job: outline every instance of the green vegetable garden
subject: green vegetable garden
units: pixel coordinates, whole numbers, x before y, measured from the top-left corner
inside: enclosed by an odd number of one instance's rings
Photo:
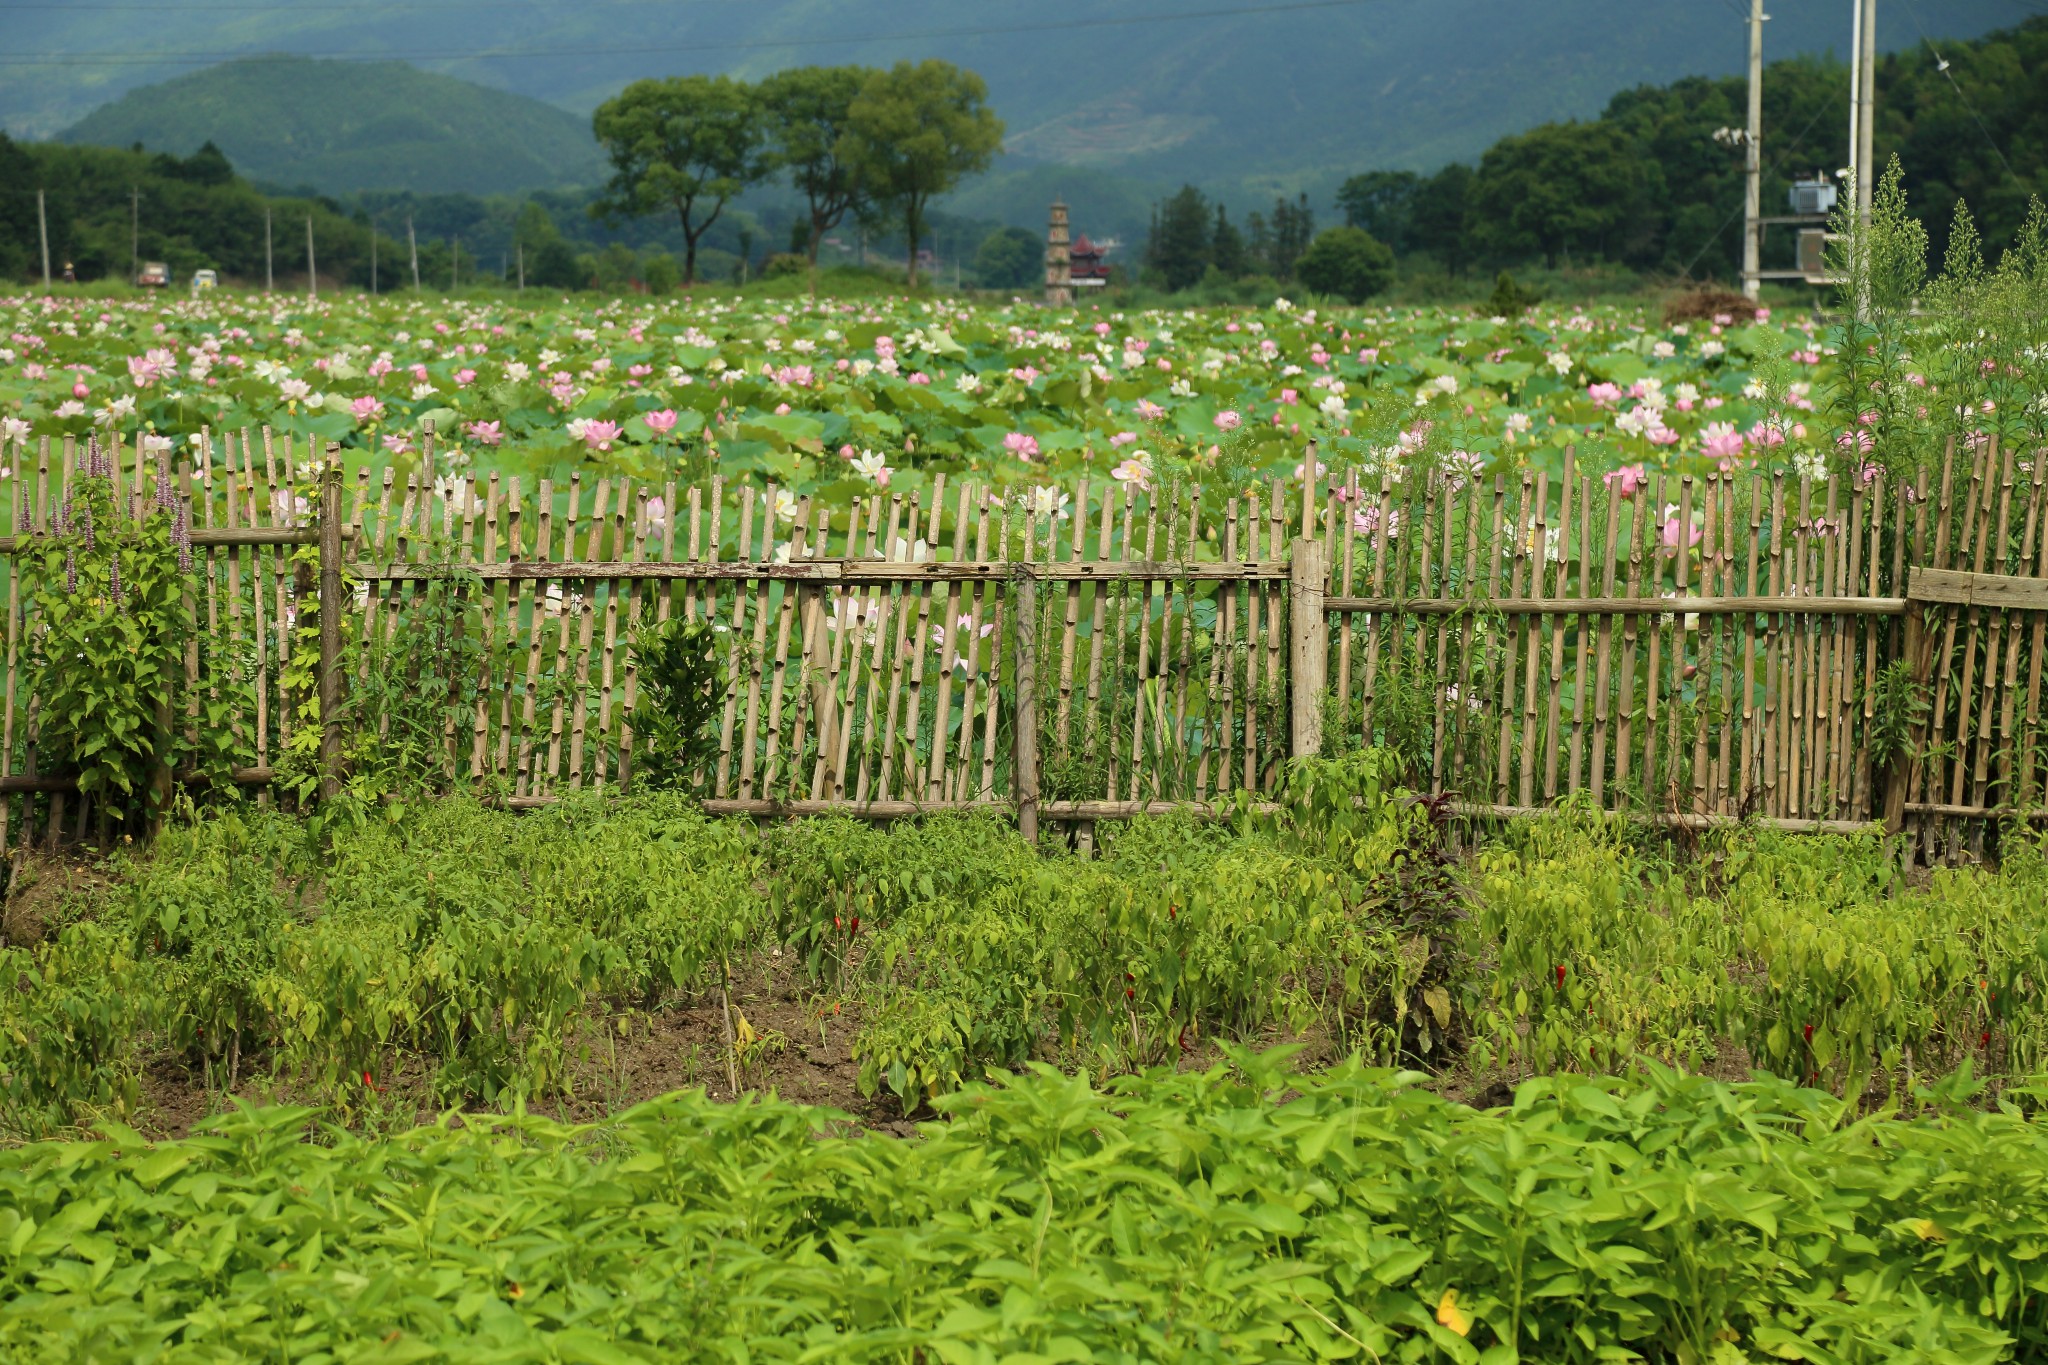
[[[2048,1357],[2048,1157],[2037,1116],[2048,1066],[2048,844],[2042,824],[2048,218],[1987,268],[1962,225],[1930,280],[1893,178],[1849,257],[1870,287],[1856,316],[1784,318],[1695,297],[1671,317],[1530,307],[1514,318],[1300,306],[1140,313],[912,300],[569,303],[0,299],[8,668],[0,715],[0,1357],[30,1361],[1280,1360],[1984,1362]]]

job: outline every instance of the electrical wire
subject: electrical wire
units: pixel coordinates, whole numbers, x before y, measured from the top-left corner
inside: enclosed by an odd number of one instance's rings
[[[1937,71],[1944,76],[1969,114],[1985,141],[2006,171],[2024,189],[2026,185],[1995,141],[1975,107],[1953,76],[1950,63],[1938,52],[1920,21],[1916,8],[1907,0],[1906,9],[1930,54],[1934,59]]]
[[[594,48],[541,47],[470,50],[261,54],[223,52],[197,53],[114,52],[85,54],[40,53],[0,55],[0,66],[58,66],[210,64],[233,60],[407,60],[411,61],[474,60],[532,57],[624,56],[847,45],[951,37],[993,36],[1088,29],[1235,16],[1259,15],[1358,7],[1378,0],[1293,0],[1276,4],[1225,7],[1128,16],[1099,17],[1032,24],[972,26],[831,37],[728,41],[667,45],[655,44]]]

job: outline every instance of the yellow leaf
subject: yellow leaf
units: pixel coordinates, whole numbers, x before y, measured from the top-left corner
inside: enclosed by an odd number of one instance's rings
[[[1913,1224],[1914,1231],[1923,1240],[1946,1242],[1946,1233],[1930,1219],[1920,1219]]]
[[[1440,1028],[1447,1028],[1450,1021],[1451,1005],[1449,994],[1445,988],[1439,986],[1426,989],[1422,994],[1423,999],[1434,1015]]]
[[[1470,1317],[1459,1308],[1457,1302],[1457,1290],[1448,1287],[1443,1293],[1436,1311],[1436,1322],[1462,1337],[1468,1336],[1472,1325]]]
[[[735,1035],[738,1043],[742,1048],[752,1045],[757,1039],[755,1032],[741,1011],[735,1010]]]

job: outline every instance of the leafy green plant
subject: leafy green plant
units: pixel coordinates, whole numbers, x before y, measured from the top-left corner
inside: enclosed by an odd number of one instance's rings
[[[701,785],[720,752],[719,725],[726,697],[726,662],[719,632],[710,618],[676,616],[666,621],[641,627],[633,641],[638,670],[639,698],[632,717],[640,743],[636,755],[635,780],[657,790]]]
[[[234,733],[232,720],[247,699],[246,679],[195,620],[189,599],[190,527],[161,465],[154,492],[132,517],[119,506],[114,464],[94,443],[69,486],[52,535],[42,540],[30,567],[29,691],[39,705],[35,750],[46,775],[76,775],[81,796],[118,818],[159,816],[167,806],[175,771],[232,791],[228,769],[245,758],[246,741]],[[198,678],[188,684],[184,662],[189,644],[198,662]]]

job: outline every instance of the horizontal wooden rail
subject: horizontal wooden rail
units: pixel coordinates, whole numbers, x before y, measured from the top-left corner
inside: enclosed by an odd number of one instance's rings
[[[822,559],[787,562],[589,562],[532,560],[489,564],[351,564],[345,572],[360,581],[413,581],[471,575],[483,581],[524,580],[598,581],[603,580],[724,580],[869,583],[898,582],[998,581],[1026,577],[1044,581],[1096,581],[1153,580],[1226,581],[1285,580],[1290,568],[1284,561],[1231,563],[1162,561],[1031,563],[1020,561],[941,563]]]
[[[781,818],[834,815],[873,820],[891,820],[954,812],[1014,812],[1015,804],[1007,799],[914,802],[898,800],[858,802],[713,799],[700,803],[706,815]],[[1646,811],[1602,812],[1603,818],[1616,818],[1647,827],[1701,830],[1749,825],[1788,832],[1858,834],[1882,828],[1876,822]],[[1154,801],[1044,801],[1037,806],[1041,821],[1125,820],[1141,816],[1183,815],[1198,819],[1225,818],[1238,812],[1234,803]],[[1558,807],[1453,802],[1451,812],[1466,819],[1513,819],[1558,814]],[[557,803],[563,798],[554,794],[508,798],[501,803],[510,809],[540,809]],[[1994,811],[1971,811],[1915,804],[1907,809],[1931,813],[1994,815]],[[1282,808],[1270,800],[1256,800],[1249,805],[1253,814],[1272,815]],[[2029,818],[2048,819],[2048,811]]]
[[[1507,615],[1729,615],[1762,614],[1875,616],[1900,616],[1905,612],[1905,598],[1832,596],[1640,597],[1581,598],[1572,596],[1541,598],[1413,598],[1328,596],[1324,600],[1325,610],[1332,613],[1443,615],[1497,613]]]
[[[1909,573],[1908,598],[1921,602],[2021,610],[2048,610],[2048,579],[1947,570],[1916,568]]]
[[[0,794],[27,793],[76,793],[79,789],[77,776],[31,776],[13,775],[0,778]],[[231,781],[237,785],[254,786],[267,785],[277,778],[273,767],[238,767],[231,769]],[[190,785],[197,785],[205,780],[202,774],[189,772],[177,774],[176,781]]]
[[[197,547],[239,547],[312,545],[318,543],[318,531],[314,528],[195,528],[190,531],[191,544]],[[0,536],[0,555],[30,552],[62,543],[62,539],[52,534],[33,534],[25,536]],[[354,528],[344,528],[344,537],[354,537]]]

